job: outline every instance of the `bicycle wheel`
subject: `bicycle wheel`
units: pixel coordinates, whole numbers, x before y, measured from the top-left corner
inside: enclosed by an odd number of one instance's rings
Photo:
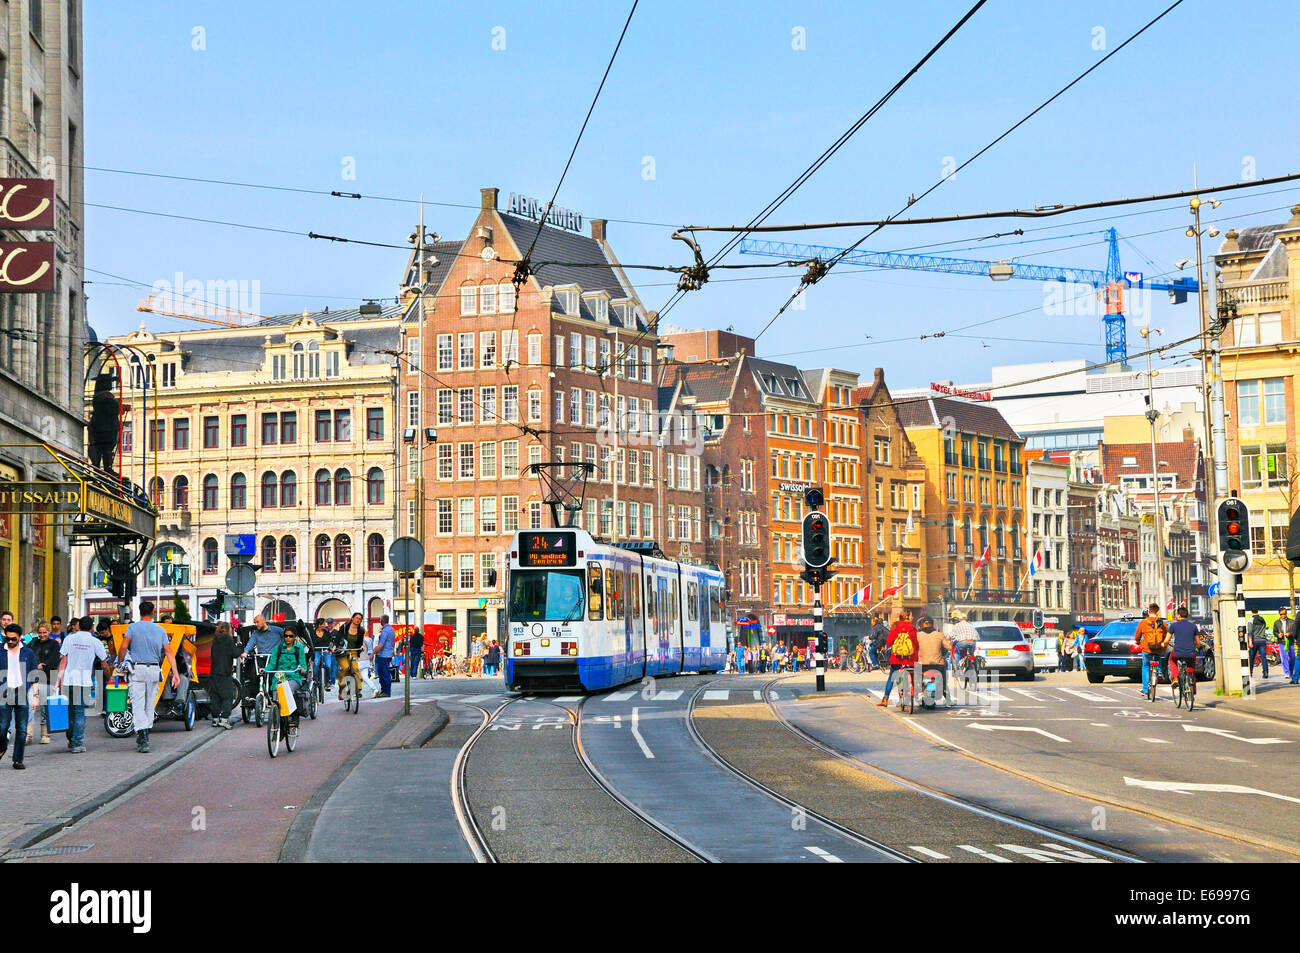
[[[267,723],[269,719],[269,703],[265,694],[260,691],[254,703],[255,717],[256,727],[260,727]]]
[[[352,713],[359,713],[360,709],[360,702],[362,698],[362,685],[359,677],[353,676],[352,680],[354,703],[353,701]]]
[[[1147,694],[1149,701],[1155,702],[1158,684],[1158,667],[1154,664],[1149,667],[1148,689]]]
[[[281,738],[280,716],[277,712],[270,717],[267,721],[267,746],[270,757],[275,758],[278,754]]]
[[[291,752],[295,749],[299,735],[299,727],[295,725],[290,724],[285,731],[285,742],[287,750]]]
[[[1171,689],[1176,708],[1181,708],[1183,704],[1185,688],[1184,679],[1184,672],[1180,670],[1178,678],[1172,682]]]
[[[1180,673],[1180,681],[1186,679],[1186,686],[1184,690],[1184,700],[1186,709],[1190,712],[1194,708],[1196,691],[1196,682],[1194,669]]]

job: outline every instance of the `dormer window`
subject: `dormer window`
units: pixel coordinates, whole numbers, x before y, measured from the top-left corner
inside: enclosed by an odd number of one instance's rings
[[[605,292],[588,293],[584,297],[595,320],[599,323],[609,324],[609,297]]]
[[[330,378],[336,378],[340,376],[340,352],[337,350],[332,350],[326,353],[326,376]]]
[[[555,296],[561,307],[562,311],[565,315],[576,316],[579,314],[579,291],[575,287],[570,289],[556,289]]]

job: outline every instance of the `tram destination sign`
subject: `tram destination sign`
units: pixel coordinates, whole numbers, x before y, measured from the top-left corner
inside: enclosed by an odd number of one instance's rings
[[[572,533],[558,532],[534,532],[521,534],[521,546],[518,559],[521,567],[564,567],[576,565],[576,535]]]

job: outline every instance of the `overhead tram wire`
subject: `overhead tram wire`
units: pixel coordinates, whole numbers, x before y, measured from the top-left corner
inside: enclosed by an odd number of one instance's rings
[[[981,157],[1008,136],[1116,55],[1185,1],[1174,0],[1171,4],[1126,39],[1115,48],[1044,101],[919,195],[910,197],[901,209],[892,216],[876,225],[853,244],[835,255],[828,262],[813,261],[799,286],[755,337],[756,342],[789,307],[807,287],[815,283],[848,255],[914,204],[924,199],[956,174]]]
[[[884,94],[781,192],[751,219],[750,226],[760,225],[785,203],[813,175],[818,171],[869,121],[892,99],[895,94],[984,6],[987,0],[978,1]],[[718,267],[723,258],[735,248],[749,228],[730,241],[706,263],[702,261],[697,244],[682,237],[695,251],[698,264],[706,276],[709,269]],[[678,288],[658,311],[653,330],[657,333],[658,324],[687,293],[680,280]],[[652,329],[648,321],[646,328],[638,332],[610,362],[616,364],[627,352],[628,348],[638,345]],[[679,229],[674,237],[681,237],[679,233],[690,229]]]

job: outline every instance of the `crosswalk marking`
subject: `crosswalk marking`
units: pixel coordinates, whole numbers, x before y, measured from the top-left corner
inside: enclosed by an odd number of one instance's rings
[[[1139,740],[1141,740],[1149,743],[1160,744],[1166,744],[1171,743],[1166,740],[1157,738],[1144,737]]]
[[[683,695],[683,690],[657,690],[646,700],[654,700],[671,701],[679,699]]]
[[[1036,702],[1041,701],[1042,697],[1038,693],[1016,688],[1008,688],[1007,690],[1015,693]]]
[[[1082,851],[1062,845],[1050,842],[1040,844],[1041,847],[1063,854],[1080,862],[1087,863],[1110,863],[1106,859],[1090,855]]]
[[[489,694],[483,694],[459,697],[458,700],[469,703],[481,702],[493,700],[503,697],[498,693],[491,693]]]
[[[760,690],[753,690],[753,696],[754,700],[761,700],[762,695]]]
[[[1002,849],[1045,863],[1061,863],[1062,859],[1042,850],[1022,845],[1003,843],[996,846]]]
[[[1109,697],[1085,690],[1061,687],[1057,690],[1087,701],[1110,704]]]
[[[946,855],[922,846],[912,845],[908,849],[927,857],[938,860],[944,860],[951,859]]]
[[[636,691],[623,691],[612,693],[604,697],[604,702],[617,702],[629,700],[636,695]]]
[[[707,701],[725,701],[729,699],[730,692],[727,690],[706,690],[702,698]]]
[[[1013,863],[1010,859],[988,852],[980,848],[971,845],[959,844],[958,848],[968,852],[985,858],[995,862],[1004,863]]]
[[[563,696],[552,699],[555,702],[579,702],[583,700],[583,696]]]
[[[805,849],[827,862],[836,863],[843,863],[842,859],[835,856],[816,846],[806,846]]]

